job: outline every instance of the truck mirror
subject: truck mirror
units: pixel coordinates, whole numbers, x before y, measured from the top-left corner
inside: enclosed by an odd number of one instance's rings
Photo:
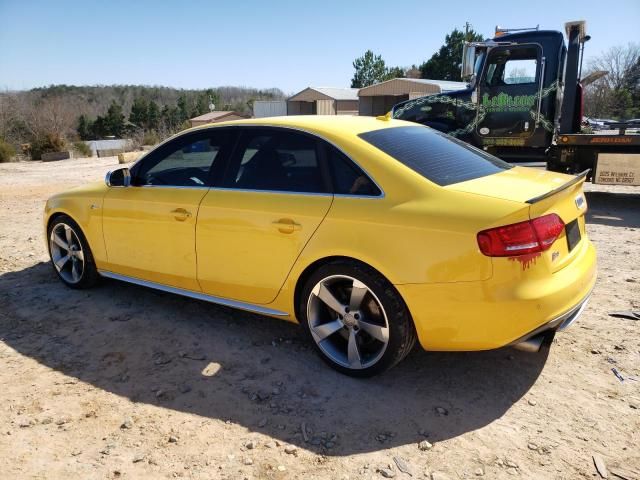
[[[475,59],[476,47],[469,43],[465,43],[463,47],[461,72],[461,76],[463,80],[468,80],[474,75]]]

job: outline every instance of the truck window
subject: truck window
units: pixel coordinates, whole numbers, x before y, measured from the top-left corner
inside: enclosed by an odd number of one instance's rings
[[[422,126],[408,126],[385,128],[359,134],[361,138],[429,180],[439,185],[444,186],[486,176],[512,168],[509,164],[472,146],[430,128]]]
[[[485,82],[487,86],[534,84],[536,80],[537,66],[537,50],[534,46],[530,48],[507,49],[498,48],[491,51],[489,55],[487,66]]]

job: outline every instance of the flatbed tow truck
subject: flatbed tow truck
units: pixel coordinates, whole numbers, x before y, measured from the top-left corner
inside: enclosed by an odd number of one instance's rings
[[[574,174],[588,170],[587,179],[598,184],[640,185],[640,122],[609,123],[606,130],[583,134],[582,119],[583,86],[589,79],[580,80],[584,45],[590,37],[586,33],[586,21],[565,23],[566,43],[562,32],[536,29],[497,29],[493,39],[482,42],[465,43],[463,50],[462,76],[469,86],[463,90],[415,98],[395,105],[391,112],[392,117],[424,124],[460,139],[512,163],[543,162],[548,170]]]

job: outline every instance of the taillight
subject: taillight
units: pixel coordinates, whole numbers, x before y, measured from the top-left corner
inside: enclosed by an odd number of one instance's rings
[[[563,231],[565,224],[557,214],[549,214],[532,220],[485,230],[478,233],[477,241],[481,251],[484,255],[495,257],[508,256],[514,256],[547,250]]]

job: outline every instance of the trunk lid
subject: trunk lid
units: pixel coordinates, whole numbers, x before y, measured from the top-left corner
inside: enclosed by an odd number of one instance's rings
[[[570,263],[576,255],[582,240],[585,236],[585,214],[587,210],[586,198],[583,191],[584,175],[577,177],[559,173],[525,167],[516,167],[499,173],[451,185],[443,188],[529,204],[529,220],[553,213],[557,214],[565,224],[565,229],[549,249],[539,254],[552,272],[556,272]]]

